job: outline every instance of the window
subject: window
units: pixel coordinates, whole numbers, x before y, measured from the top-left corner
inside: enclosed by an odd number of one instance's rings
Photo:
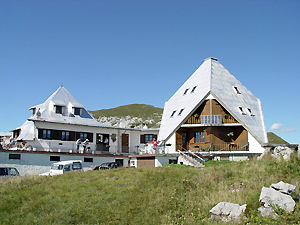
[[[176,112],[176,110],[172,112],[171,117],[173,117]]]
[[[65,165],[64,167],[64,171],[70,171],[71,166],[69,165]]]
[[[244,112],[242,107],[239,107],[239,109],[242,115],[246,115],[246,113]]]
[[[184,95],[186,95],[189,89],[188,87],[184,92],[183,96]]]
[[[68,131],[62,131],[62,135],[61,140],[68,141],[70,140],[70,132]]]
[[[80,133],[80,138],[82,142],[86,140],[87,138],[87,133]]]
[[[195,142],[197,143],[201,143],[205,142],[205,135],[204,131],[200,132],[195,132]]]
[[[75,170],[81,170],[82,168],[82,164],[79,162],[74,162],[72,166],[72,169]]]
[[[18,171],[14,168],[9,168],[10,172],[11,177],[12,176],[16,176],[19,175]]]
[[[187,133],[182,133],[182,145],[185,145],[186,143],[187,137]]]
[[[250,116],[254,116],[254,114],[250,108],[247,108],[250,115]]]
[[[55,112],[58,114],[62,114],[62,108],[64,107],[56,105],[55,108]]]
[[[145,135],[145,143],[149,143],[150,141],[150,144],[153,140],[153,135],[151,134],[147,135]]]
[[[42,139],[51,139],[51,130],[43,129],[42,130]]]
[[[152,143],[152,142],[154,138],[157,139],[157,135],[155,134],[143,134],[145,135],[141,135],[140,138],[140,143],[143,144]]]
[[[0,176],[8,176],[8,168],[0,168]]]
[[[35,115],[36,111],[36,108],[32,108],[32,115]]]
[[[9,154],[9,159],[15,159],[20,160],[21,158],[21,154]]]
[[[169,164],[177,164],[178,163],[177,159],[169,159]]]
[[[181,116],[181,115],[184,110],[185,109],[182,109],[180,110],[178,115]]]
[[[93,163],[93,158],[84,158],[84,162],[88,162]]]
[[[194,92],[197,86],[194,86],[192,90],[191,89],[191,93],[195,93]]]
[[[234,85],[234,88],[237,94],[241,94],[241,93],[236,85],[235,87]]]
[[[60,161],[60,156],[50,156],[50,161]]]
[[[74,115],[79,115],[80,117],[81,113],[81,108],[73,108],[74,110]]]

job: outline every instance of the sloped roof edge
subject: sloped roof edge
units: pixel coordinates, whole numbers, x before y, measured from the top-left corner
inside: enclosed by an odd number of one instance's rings
[[[178,124],[176,128],[171,132],[170,133],[164,140],[166,140],[170,138],[181,126],[181,125],[185,123],[186,121],[194,112],[206,99],[210,94],[211,92],[210,90],[202,99],[187,115],[182,121],[182,122]]]
[[[261,144],[265,143],[257,137],[253,131],[252,133],[252,131],[245,123],[240,120],[238,116],[234,115],[236,114],[232,112],[233,111],[229,109],[213,92],[211,92],[212,96],[229,112],[231,116],[232,116],[241,124],[260,144]]]

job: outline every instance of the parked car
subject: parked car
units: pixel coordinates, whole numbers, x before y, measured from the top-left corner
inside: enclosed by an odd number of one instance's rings
[[[94,167],[94,170],[98,170],[113,169],[117,168],[120,166],[115,162],[105,162],[107,163],[103,163],[99,166]]]
[[[0,167],[0,177],[6,177],[15,176],[19,176],[19,173],[17,169],[13,167]]]
[[[80,160],[70,160],[66,161],[63,161],[55,163],[53,163],[51,167],[50,172],[45,172],[47,173],[38,174],[41,176],[46,176],[50,175],[50,176],[63,174],[67,172],[76,171],[83,171],[82,166],[82,161]]]

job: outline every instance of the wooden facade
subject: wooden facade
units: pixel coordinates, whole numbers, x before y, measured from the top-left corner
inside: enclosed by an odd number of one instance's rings
[[[222,123],[238,123],[238,122],[234,117],[230,115],[230,113],[215,100],[213,99],[209,99],[211,100],[207,100],[196,110],[195,111],[185,123],[186,124],[201,124],[201,116],[206,115],[221,115],[222,121]]]
[[[248,139],[248,133],[241,124],[240,126],[236,119],[214,99],[210,99],[205,101],[187,120],[184,126],[179,129],[176,133],[176,143],[179,150],[209,151],[245,151],[249,150]],[[200,125],[198,126],[188,126],[190,125]]]

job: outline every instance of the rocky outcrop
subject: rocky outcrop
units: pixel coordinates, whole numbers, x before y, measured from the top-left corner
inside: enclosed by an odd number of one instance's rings
[[[241,206],[238,204],[231,203],[225,202],[220,202],[210,210],[210,213],[212,213],[212,218],[216,220],[220,220],[224,222],[226,222],[234,220],[238,220],[245,211],[247,205],[245,204]]]
[[[288,147],[282,146],[278,146],[274,148],[267,148],[261,155],[261,156],[257,158],[260,159],[264,156],[266,155],[270,155],[274,158],[278,160],[282,159],[281,158],[281,157],[285,160],[289,160],[290,158],[290,156],[293,152],[293,150]]]

